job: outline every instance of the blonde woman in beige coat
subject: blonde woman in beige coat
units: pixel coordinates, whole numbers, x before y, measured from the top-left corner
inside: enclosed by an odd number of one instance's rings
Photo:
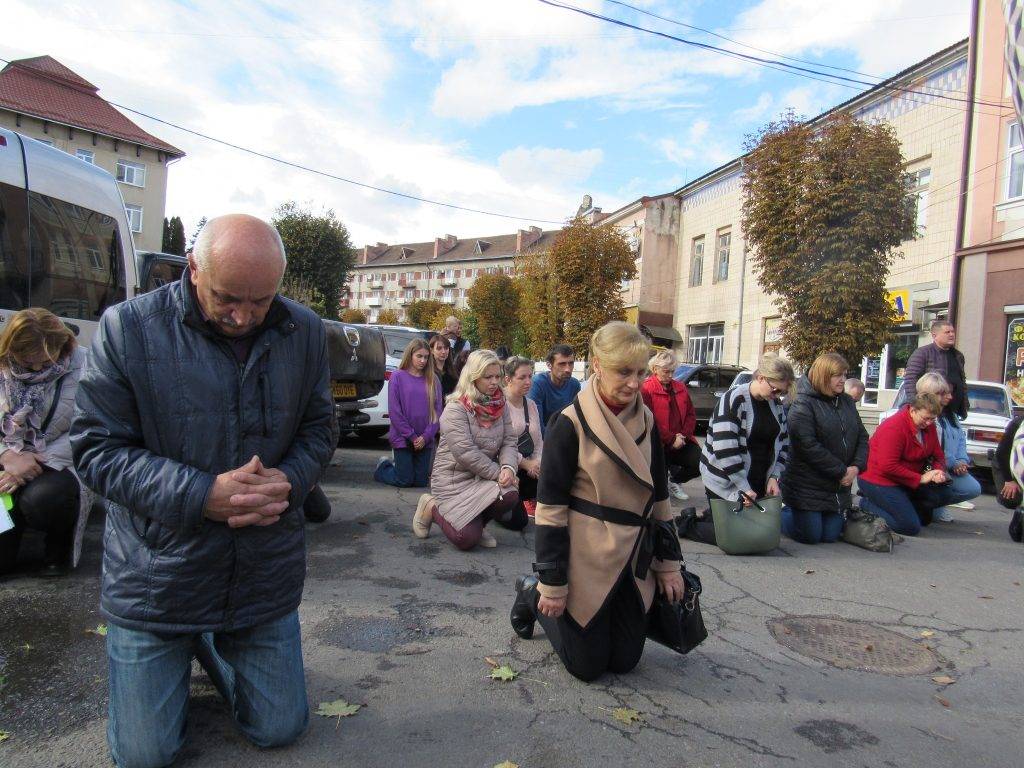
[[[420,538],[427,538],[432,523],[436,522],[451,542],[462,551],[478,546],[495,547],[496,540],[484,527],[493,519],[513,529],[526,526],[525,512],[519,502],[517,483],[517,438],[501,386],[501,366],[495,354],[489,350],[477,350],[470,354],[440,419],[440,442],[431,474],[431,493],[421,496],[413,521],[414,534]]]
[[[531,638],[537,620],[568,671],[586,682],[609,671],[620,674],[633,670],[642,655],[650,610],[656,588],[671,601],[682,599],[684,588],[678,539],[672,526],[662,444],[652,415],[643,402],[639,391],[647,370],[649,344],[634,325],[614,321],[597,330],[591,339],[592,382],[556,418],[546,431],[536,514],[536,577],[521,577],[517,582],[517,597],[511,613],[512,628],[523,638]]]

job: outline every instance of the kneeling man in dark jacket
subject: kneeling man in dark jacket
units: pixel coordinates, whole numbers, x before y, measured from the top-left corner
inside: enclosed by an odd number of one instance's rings
[[[306,729],[308,714],[297,612],[305,576],[305,547],[301,506],[332,450],[329,372],[323,324],[313,312],[277,294],[286,263],[282,241],[273,227],[251,216],[233,215],[212,219],[202,231],[182,280],[111,308],[103,315],[87,369],[80,383],[71,437],[76,469],[86,484],[111,502],[105,524],[101,611],[107,620],[110,691],[108,738],[113,759],[122,768],[166,766],[172,762],[183,744],[192,658],[197,656],[228,703],[241,731],[259,747],[289,744]]]

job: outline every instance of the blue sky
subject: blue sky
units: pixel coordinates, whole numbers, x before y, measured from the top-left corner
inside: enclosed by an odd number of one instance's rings
[[[403,201],[276,165],[133,116],[145,128],[186,151],[188,156],[171,167],[166,212],[183,216],[189,229],[200,216],[243,210],[268,217],[276,205],[290,199],[334,210],[351,229],[355,243],[427,240],[447,232],[466,237],[505,232],[544,219],[558,222],[573,213],[586,192],[607,212],[642,195],[667,192],[741,153],[744,137],[788,107],[810,116],[855,94],[857,90],[766,69],[606,24],[530,0],[371,0],[233,5],[202,0],[103,3],[103,9],[75,4],[7,0],[0,55],[7,59],[49,53],[100,87],[102,96],[203,132],[346,177],[464,206],[527,217],[515,221]],[[632,1],[644,10],[719,32],[753,47],[886,77],[967,36],[968,0],[748,0],[732,2]],[[665,32],[766,57],[776,57],[681,28],[604,0],[565,0],[575,5]]]

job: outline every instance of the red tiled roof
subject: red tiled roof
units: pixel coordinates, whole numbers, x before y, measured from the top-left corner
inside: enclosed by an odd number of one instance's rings
[[[99,89],[48,55],[13,61],[0,71],[0,108],[33,116],[157,149],[178,157],[185,156],[183,151],[153,136],[139,127],[97,94]]]
[[[370,268],[381,266],[397,266],[417,264],[441,264],[464,261],[509,258],[517,256],[517,234],[500,234],[459,240],[452,249],[434,259],[434,241],[419,243],[407,243],[386,246],[370,256],[364,265],[357,256],[355,269]],[[561,230],[548,230],[542,232],[540,238],[531,244],[528,250],[542,250],[551,247]]]

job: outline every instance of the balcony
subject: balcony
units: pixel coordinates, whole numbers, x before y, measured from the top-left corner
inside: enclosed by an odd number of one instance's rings
[[[417,283],[416,279],[410,278],[400,278],[398,282],[399,287],[406,288],[415,288]]]
[[[457,285],[458,281],[453,275],[443,275],[440,280],[440,284],[443,286],[453,286]]]
[[[411,297],[401,296],[397,298],[397,304],[401,306],[405,306],[410,304],[415,300]]]
[[[370,281],[370,288],[375,289],[382,289],[384,284],[382,280],[378,279],[374,279]]]
[[[366,302],[368,307],[378,307],[382,306],[383,301],[382,297],[377,296],[373,296],[367,298]]]

